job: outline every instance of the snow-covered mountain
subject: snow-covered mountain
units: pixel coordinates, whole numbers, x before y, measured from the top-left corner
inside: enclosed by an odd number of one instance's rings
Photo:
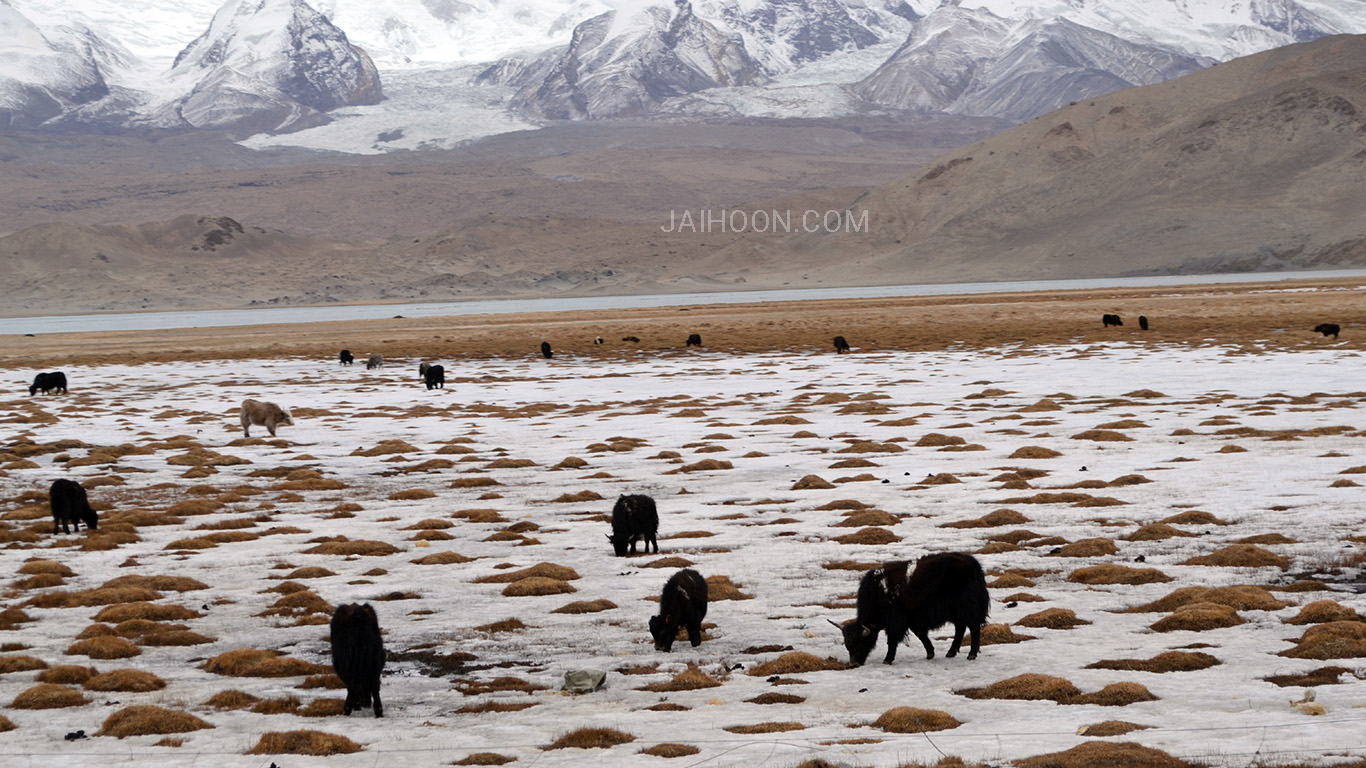
[[[79,28],[52,28],[46,34],[32,21],[5,0],[0,0],[0,128],[33,128],[73,107],[103,98],[110,93],[98,62],[100,43],[93,33]]]

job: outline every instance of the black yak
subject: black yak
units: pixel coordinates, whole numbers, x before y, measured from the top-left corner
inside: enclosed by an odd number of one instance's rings
[[[649,625],[657,651],[669,652],[680,628],[686,628],[691,645],[696,648],[701,642],[701,622],[706,616],[708,604],[708,586],[705,580],[696,570],[682,569],[675,573],[666,583],[662,592],[659,615],[650,618]]]
[[[1103,314],[1102,319],[1103,327],[1118,326],[1123,326],[1122,320],[1118,314]]]
[[[424,373],[425,386],[429,390],[435,388],[444,388],[444,366],[437,364],[428,366]]]
[[[30,396],[41,390],[45,395],[54,389],[63,394],[67,393],[67,381],[64,372],[58,371],[38,373],[29,389]]]
[[[354,709],[372,706],[376,718],[384,716],[380,693],[380,675],[387,659],[376,614],[372,606],[368,604],[343,604],[336,609],[330,623],[330,637],[333,669],[346,686],[347,692],[343,714],[349,716]]]
[[[1141,330],[1145,331],[1149,329],[1149,322],[1147,316],[1140,315],[1138,319],[1139,326]]]
[[[553,352],[549,342],[542,341],[540,345],[540,349],[542,356],[546,359],[551,359],[553,356]]]
[[[1320,333],[1325,337],[1330,335],[1337,339],[1340,331],[1340,325],[1335,323],[1325,323],[1317,325],[1313,330]]]
[[[687,347],[698,346],[698,347],[702,346],[700,334],[692,333],[687,337],[686,344]]]
[[[912,571],[908,561],[887,562],[863,575],[857,594],[857,618],[840,628],[853,665],[862,665],[875,645],[879,631],[885,631],[888,648],[883,662],[890,665],[894,660],[897,646],[904,641],[908,630],[920,639],[930,660],[935,656],[928,632],[951,622],[955,628],[954,640],[946,656],[955,657],[959,651],[965,630],[970,631],[971,643],[968,660],[978,656],[981,629],[989,613],[989,597],[982,568],[973,556],[962,553],[938,553],[924,556],[916,562]]]
[[[274,403],[249,399],[244,399],[240,408],[240,420],[246,437],[250,437],[249,430],[250,425],[258,425],[265,426],[271,436],[275,436],[277,426],[294,426],[291,414]]]
[[[384,360],[382,354],[378,353],[374,353],[368,357],[366,365],[367,370],[384,367]]]
[[[420,363],[418,370],[419,370],[419,378],[425,381],[427,373],[431,365],[430,363],[424,361]]]
[[[74,525],[78,533],[81,521],[85,523],[87,530],[97,530],[98,513],[89,505],[86,491],[78,482],[64,478],[55,480],[50,487],[49,498],[54,524],[53,534],[57,535],[59,526],[63,533],[70,533],[69,526]]]
[[[837,354],[842,354],[850,351],[850,346],[846,339],[841,335],[834,336],[833,343]]]
[[[601,345],[605,343],[605,339],[601,336],[597,336],[594,340],[594,345]]]
[[[641,342],[640,341],[639,337],[633,336],[624,336],[621,340],[625,342],[637,343]]]
[[[645,552],[649,553],[652,544],[654,553],[659,552],[656,538],[658,523],[658,515],[655,502],[650,496],[638,495],[620,495],[614,506],[611,521],[613,533],[607,537],[613,544],[616,556],[624,556],[628,554],[636,554],[636,541],[642,541]]]
[[[339,355],[340,365],[352,365],[354,361],[354,357],[350,350],[346,349],[342,349]]]

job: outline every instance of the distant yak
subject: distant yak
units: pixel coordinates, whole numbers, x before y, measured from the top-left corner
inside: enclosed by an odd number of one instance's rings
[[[1123,326],[1122,320],[1118,314],[1103,314],[1102,319],[1103,325],[1104,327],[1117,326]]]
[[[387,659],[376,614],[371,604],[353,604],[338,606],[330,622],[330,641],[334,672],[343,682],[347,690],[343,714],[350,715],[353,710],[371,706],[375,717],[383,717],[383,708],[380,696],[380,675]]]
[[[354,357],[350,350],[346,349],[341,350],[339,357],[340,364],[345,365],[352,365],[354,361]]]
[[[698,347],[702,346],[702,342],[700,334],[695,333],[688,335],[686,342],[686,347],[698,346]]]
[[[631,335],[633,336],[624,336],[621,340],[625,342],[638,343],[641,341],[638,337]]]
[[[1325,337],[1330,335],[1337,339],[1340,331],[1340,325],[1335,323],[1325,323],[1317,325],[1313,330],[1320,333]]]
[[[374,353],[369,356],[366,364],[367,370],[384,367],[384,359],[382,354],[378,353]]]
[[[57,535],[59,526],[63,533],[70,533],[69,526],[74,525],[78,533],[81,521],[85,523],[87,530],[96,530],[98,514],[90,505],[85,489],[76,481],[62,478],[54,481],[50,486],[49,497],[51,511],[54,521],[53,535]]]
[[[669,652],[680,628],[685,628],[692,647],[698,647],[702,641],[701,624],[706,615],[708,606],[708,586],[705,580],[697,571],[685,568],[676,572],[666,583],[662,592],[659,615],[650,618],[649,625],[656,651]]]
[[[266,426],[271,437],[275,436],[277,426],[294,426],[291,414],[273,402],[259,401],[252,399],[244,399],[240,408],[240,420],[246,437],[250,437],[249,430],[250,425]]]
[[[1140,315],[1138,319],[1140,329],[1145,331],[1149,329],[1149,322],[1147,316]]]
[[[542,341],[540,345],[540,349],[542,356],[546,359],[551,359],[553,356],[553,351],[549,342]]]
[[[843,354],[850,351],[850,346],[846,339],[841,335],[834,336],[833,343],[837,354]]]
[[[54,372],[46,372],[37,374],[29,390],[31,396],[40,391],[47,394],[54,389],[63,394],[67,393],[67,381],[64,372],[58,371]]]
[[[427,389],[440,388],[444,389],[444,366],[437,364],[430,365],[424,373],[425,384]]]

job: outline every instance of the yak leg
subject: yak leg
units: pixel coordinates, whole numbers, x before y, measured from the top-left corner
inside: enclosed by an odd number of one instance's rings
[[[702,640],[701,633],[701,626],[700,622],[691,622],[687,625],[688,637],[693,648],[699,646]]]
[[[955,657],[959,652],[966,627],[966,625],[961,623],[955,623],[955,632],[952,644],[945,656],[950,658]]]
[[[358,708],[356,701],[357,696],[352,686],[348,684],[347,687],[347,693],[344,705],[344,710],[343,714],[349,716],[354,709]]]
[[[380,682],[377,674],[372,682],[371,694],[373,703],[374,717],[379,718],[383,716],[383,707],[380,696]]]
[[[905,638],[907,628],[900,617],[892,617],[884,627],[887,650],[884,660],[884,664],[892,664],[896,655],[897,648]]]
[[[914,628],[912,631],[921,642],[925,649],[927,659],[933,659],[935,655],[934,648],[929,637],[928,630],[924,628]]]
[[[977,658],[979,650],[981,626],[978,624],[974,624],[969,627],[970,635],[970,650],[967,659],[972,660]]]
[[[653,545],[653,552],[657,555],[659,551],[655,535],[651,534],[648,538],[647,544],[645,548],[647,553],[649,552],[649,545]]]

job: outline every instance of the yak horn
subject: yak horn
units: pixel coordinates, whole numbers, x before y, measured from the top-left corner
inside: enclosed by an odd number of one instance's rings
[[[827,620],[830,624],[838,629],[843,630],[843,626],[837,623],[832,620],[827,619]]]
[[[862,629],[862,635],[866,637],[873,633],[873,631],[869,626],[864,626],[860,629]]]

